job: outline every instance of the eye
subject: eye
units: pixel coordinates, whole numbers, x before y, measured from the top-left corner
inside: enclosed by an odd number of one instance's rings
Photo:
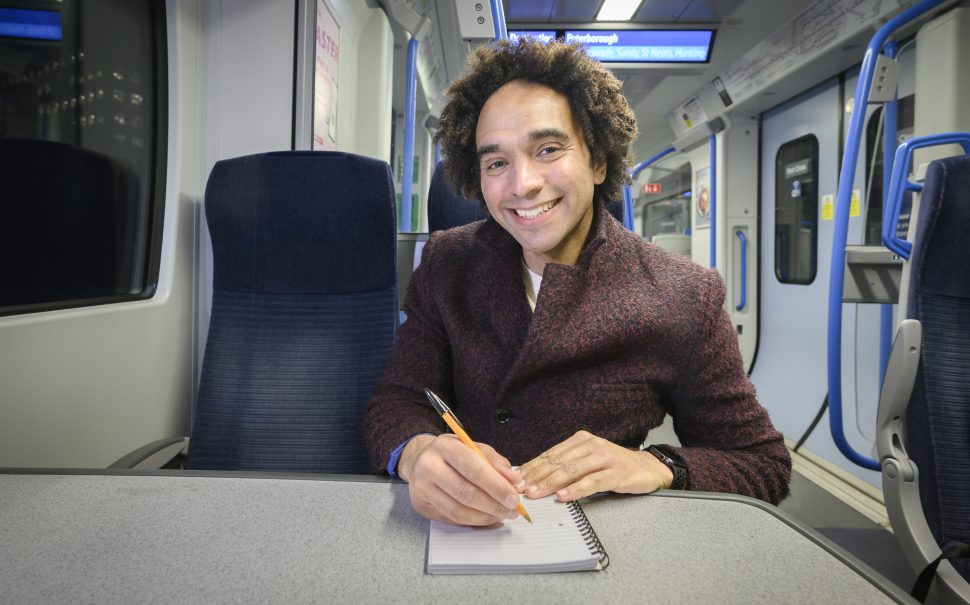
[[[502,168],[507,164],[504,160],[492,160],[494,161],[489,161],[485,163],[485,170],[496,170]]]
[[[561,146],[557,145],[549,145],[541,148],[538,155],[542,156],[544,155],[546,156],[554,154],[562,150]]]

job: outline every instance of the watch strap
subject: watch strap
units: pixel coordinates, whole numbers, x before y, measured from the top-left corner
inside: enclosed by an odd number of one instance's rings
[[[659,447],[655,445],[650,445],[646,450],[653,455],[670,468],[673,475],[673,480],[670,489],[682,490],[686,489],[688,480],[688,468],[686,464],[676,459]]]

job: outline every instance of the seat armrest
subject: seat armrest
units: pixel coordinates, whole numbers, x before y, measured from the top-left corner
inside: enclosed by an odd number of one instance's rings
[[[905,414],[914,386],[920,359],[922,330],[920,322],[912,319],[902,320],[898,328],[886,369],[878,404],[876,444],[879,460],[883,462],[890,458],[900,461],[907,481],[911,481],[912,477],[908,471],[911,463],[903,445],[903,430]]]
[[[153,442],[140,447],[122,457],[110,465],[108,468],[133,469],[160,469],[186,449],[189,441],[188,437],[168,437]]]

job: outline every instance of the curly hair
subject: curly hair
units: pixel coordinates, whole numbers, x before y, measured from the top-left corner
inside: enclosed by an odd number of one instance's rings
[[[439,119],[434,141],[441,146],[448,178],[464,196],[484,203],[480,182],[480,173],[476,142],[477,123],[482,108],[491,95],[505,84],[515,80],[521,80],[549,87],[565,97],[574,118],[581,127],[592,161],[605,159],[607,165],[605,180],[594,188],[594,199],[603,203],[620,199],[622,186],[629,181],[628,170],[632,161],[630,147],[637,134],[635,116],[621,90],[621,82],[599,63],[588,57],[581,45],[553,41],[546,45],[529,37],[516,42],[504,40],[478,48],[468,61],[468,72],[452,83],[445,92],[450,98]]]

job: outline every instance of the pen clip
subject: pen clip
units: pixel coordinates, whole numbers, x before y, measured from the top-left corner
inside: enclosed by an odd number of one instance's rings
[[[429,388],[424,388],[424,392],[427,398],[434,408],[440,415],[444,415],[446,413],[452,417],[460,426],[464,427],[451,410],[449,406]]]

